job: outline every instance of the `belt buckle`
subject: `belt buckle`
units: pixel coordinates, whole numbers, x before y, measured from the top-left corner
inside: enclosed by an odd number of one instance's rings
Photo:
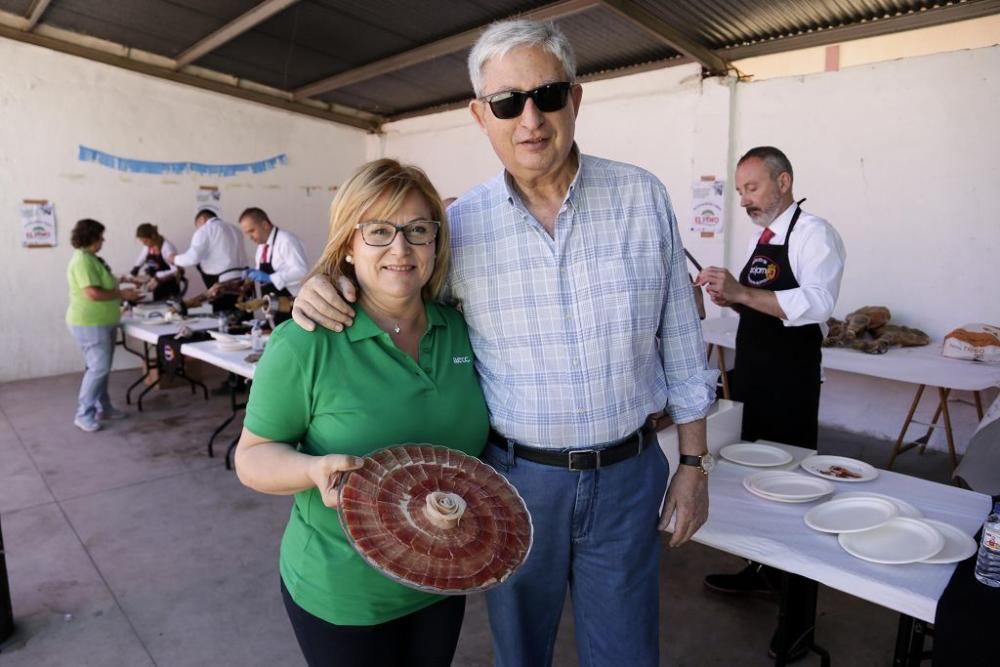
[[[572,471],[586,470],[590,468],[579,468],[574,466],[574,455],[593,455],[595,458],[595,464],[593,468],[595,470],[600,468],[600,450],[590,449],[586,449],[584,450],[572,450],[568,452],[568,469]]]

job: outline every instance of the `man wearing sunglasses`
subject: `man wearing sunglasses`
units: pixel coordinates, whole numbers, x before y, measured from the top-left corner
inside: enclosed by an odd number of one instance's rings
[[[488,27],[469,54],[469,71],[476,97],[469,108],[505,168],[496,177],[464,194],[448,210],[452,239],[452,265],[446,290],[462,304],[494,428],[483,457],[517,487],[533,516],[535,541],[528,560],[508,581],[486,593],[497,666],[549,665],[568,586],[572,596],[580,664],[650,666],[658,665],[659,533],[674,518],[671,547],[685,543],[708,517],[707,474],[712,462],[706,447],[705,416],[714,398],[716,373],[707,369],[701,332],[674,213],[665,188],[654,176],[639,168],[581,154],[574,143],[575,123],[583,88],[575,82],[575,57],[566,36],[552,24],[513,20]],[[328,282],[312,280],[305,285],[296,306],[296,321],[309,330],[315,322],[338,330],[351,322],[353,311]],[[665,407],[678,425],[682,464],[667,489],[668,465],[647,418]],[[355,288],[341,281],[339,287],[352,302]]]

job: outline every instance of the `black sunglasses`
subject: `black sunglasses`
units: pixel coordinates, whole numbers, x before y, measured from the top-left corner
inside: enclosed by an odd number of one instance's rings
[[[568,82],[559,82],[543,85],[531,91],[506,91],[483,97],[482,100],[488,103],[494,116],[500,119],[512,119],[518,117],[522,112],[528,98],[532,99],[536,107],[542,112],[549,113],[561,110],[565,107],[568,99],[568,94],[572,84]]]

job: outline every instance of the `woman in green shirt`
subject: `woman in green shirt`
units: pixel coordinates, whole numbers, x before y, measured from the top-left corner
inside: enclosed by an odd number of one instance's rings
[[[277,327],[257,367],[236,456],[236,469],[242,483],[260,492],[296,495],[281,545],[279,566],[286,609],[309,665],[448,665],[453,657],[464,612],[464,596],[442,597],[402,586],[371,567],[356,553],[342,532],[336,509],[336,483],[343,472],[362,466],[364,455],[382,447],[408,442],[432,442],[478,456],[486,441],[489,417],[473,365],[467,329],[460,312],[433,301],[447,276],[451,251],[442,201],[422,170],[388,159],[363,165],[339,190],[332,205],[328,243],[313,274],[343,273],[357,281],[360,294],[354,326],[343,332],[307,332],[291,321]]]
[[[105,225],[93,219],[82,219],[77,222],[71,234],[71,244],[75,249],[67,269],[67,278],[69,289],[69,304],[66,315],[67,326],[84,355],[85,369],[78,397],[78,405],[74,420],[75,426],[87,432],[100,430],[100,419],[123,417],[125,413],[112,407],[107,390],[115,344],[115,335],[120,319],[121,300],[136,299],[135,291],[119,289],[117,280],[106,263],[97,254],[103,246]]]

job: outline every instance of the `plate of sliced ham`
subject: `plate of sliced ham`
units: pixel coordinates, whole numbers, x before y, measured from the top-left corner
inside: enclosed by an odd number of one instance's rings
[[[341,486],[339,516],[345,535],[362,557],[383,574],[411,588],[439,594],[462,594],[486,590],[505,581],[527,559],[533,540],[533,525],[523,500],[511,484],[487,464],[456,450],[425,444],[405,444],[377,450],[365,457],[364,466],[346,475]]]

